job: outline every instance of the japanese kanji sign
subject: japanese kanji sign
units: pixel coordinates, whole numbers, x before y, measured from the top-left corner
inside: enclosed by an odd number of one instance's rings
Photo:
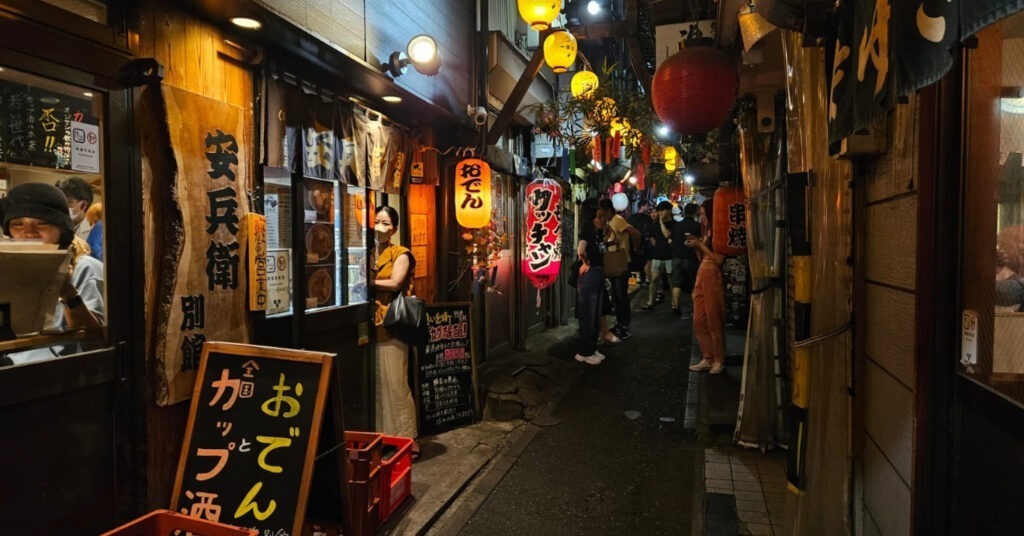
[[[478,405],[476,395],[476,372],[473,351],[470,303],[434,303],[427,307],[426,317],[429,339],[424,352],[418,357],[416,371],[416,390],[420,415],[420,435],[430,435],[475,422],[478,414]]]
[[[522,262],[522,269],[536,288],[541,289],[554,283],[559,273],[561,262],[561,232],[560,218],[561,186],[553,179],[536,179],[528,184],[526,188],[527,210],[525,232],[525,252]]]
[[[159,405],[173,404],[190,397],[203,343],[208,340],[248,342],[248,264],[246,260],[246,224],[249,208],[246,192],[250,190],[246,133],[243,109],[172,87],[165,87],[162,92],[166,103],[167,123],[176,171],[173,175],[156,176],[166,172],[146,157],[144,171],[155,175],[151,182],[172,181],[173,193],[149,192],[153,195],[173,196],[173,203],[180,212],[180,229],[175,238],[180,244],[180,254],[171,258],[156,256],[150,263],[163,262],[161,268],[147,264],[147,273],[160,273],[169,280],[165,291],[172,296],[170,310],[160,311],[156,328],[156,359],[160,369],[157,379],[156,399]],[[152,224],[175,228],[172,211],[165,209],[164,220]]]
[[[491,214],[491,172],[489,164],[479,159],[472,158],[460,161],[456,166],[455,171],[454,183],[456,219],[461,226],[471,229],[481,228],[489,223]]]
[[[745,197],[742,188],[736,187],[721,187],[714,193],[713,202],[713,248],[715,252],[728,256],[745,255],[747,248],[747,235]]]
[[[171,509],[197,518],[258,529],[260,533],[278,536],[300,536],[310,488],[313,465],[332,371],[333,354],[300,351],[229,343],[209,342],[203,348],[172,497]]]

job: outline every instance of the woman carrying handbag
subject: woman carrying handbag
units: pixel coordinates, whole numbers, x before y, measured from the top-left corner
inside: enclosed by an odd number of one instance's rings
[[[398,228],[399,218],[397,211],[388,205],[376,208],[374,226],[376,243],[375,254],[375,276],[373,282],[375,293],[375,323],[377,334],[375,367],[376,405],[376,430],[386,434],[414,438],[418,437],[416,408],[408,380],[409,349],[407,344],[389,334],[383,324],[391,301],[397,294],[411,292],[415,260],[408,248],[391,244],[391,240]],[[415,441],[411,452],[414,459],[419,456],[419,444]]]

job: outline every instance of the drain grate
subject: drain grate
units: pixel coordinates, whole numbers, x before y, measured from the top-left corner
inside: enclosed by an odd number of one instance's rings
[[[734,494],[705,493],[704,523],[706,536],[735,536],[739,530],[739,523]]]

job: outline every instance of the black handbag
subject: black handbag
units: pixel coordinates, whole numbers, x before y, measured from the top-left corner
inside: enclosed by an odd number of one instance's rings
[[[393,298],[389,304],[382,323],[387,330],[389,334],[410,345],[420,346],[426,342],[425,301],[415,296],[406,296],[399,291]]]

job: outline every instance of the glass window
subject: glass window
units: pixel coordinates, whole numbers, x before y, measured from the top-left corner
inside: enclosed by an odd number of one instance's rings
[[[960,372],[1017,402],[1024,405],[1024,251],[1024,14],[1018,14],[979,32],[979,48],[969,52],[967,64],[966,174],[964,193],[963,332]]]
[[[105,340],[106,290],[103,259],[107,256],[103,213],[104,181],[102,134],[103,105],[101,96],[91,90],[0,67],[0,216],[3,222],[0,250],[0,365],[16,365],[71,355],[102,345]]]
[[[366,189],[308,177],[302,179],[302,207],[303,225],[298,234],[293,234],[292,225],[291,175],[283,168],[264,168],[264,211],[267,221],[267,258],[268,285],[267,316],[286,315],[293,312],[292,280],[298,264],[293,262],[293,236],[303,241],[305,249],[305,295],[302,300],[306,312],[366,302],[368,196]]]

